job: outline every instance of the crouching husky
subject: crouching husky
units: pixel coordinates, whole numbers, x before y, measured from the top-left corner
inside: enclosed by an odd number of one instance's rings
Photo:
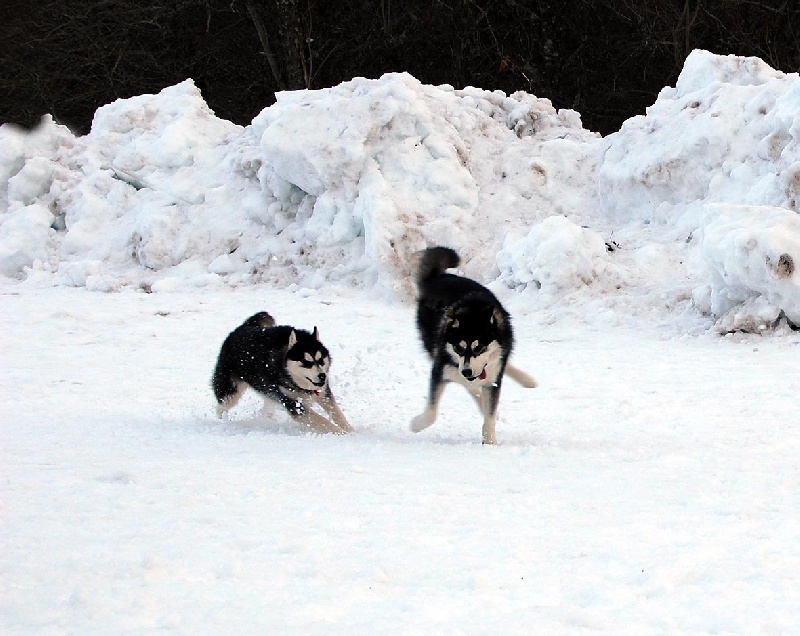
[[[273,318],[265,311],[252,316],[227,336],[221,348],[212,380],[212,387],[218,404],[216,413],[220,417],[237,403],[248,386],[267,399],[279,402],[293,419],[318,432],[342,434],[353,431],[332,394],[328,381],[330,362],[329,352],[319,340],[317,328],[312,333],[288,326],[276,326]],[[330,421],[310,408],[316,403],[331,417]]]
[[[537,386],[535,379],[507,362],[513,347],[513,334],[509,315],[491,291],[473,280],[444,272],[459,265],[460,259],[454,250],[444,247],[433,247],[422,252],[417,275],[418,297],[417,324],[424,347],[432,359],[429,395],[425,411],[412,420],[411,431],[418,432],[432,425],[436,419],[439,401],[446,382],[458,382],[476,399],[483,416],[483,444],[495,444],[496,414],[504,372],[526,388]]]

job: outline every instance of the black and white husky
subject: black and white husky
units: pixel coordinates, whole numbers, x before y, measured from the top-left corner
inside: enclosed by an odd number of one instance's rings
[[[475,398],[483,416],[483,444],[495,444],[496,413],[504,373],[525,387],[532,388],[536,386],[536,380],[508,362],[513,346],[513,333],[509,314],[490,290],[473,280],[444,272],[449,268],[457,267],[461,259],[454,250],[444,247],[433,247],[422,252],[417,274],[418,297],[417,324],[424,347],[432,359],[429,395],[425,411],[412,420],[411,431],[418,432],[432,425],[436,419],[439,401],[445,384],[449,382],[460,383]]]
[[[331,359],[328,351],[320,341],[316,326],[313,333],[288,326],[276,326],[274,319],[265,311],[252,316],[227,336],[221,348],[212,380],[212,386],[217,402],[217,413],[220,417],[235,405],[249,386],[267,400],[272,400],[281,404],[293,419],[318,432],[342,434],[353,431],[332,394],[328,380]],[[326,418],[312,409],[313,404],[318,404],[331,419]]]

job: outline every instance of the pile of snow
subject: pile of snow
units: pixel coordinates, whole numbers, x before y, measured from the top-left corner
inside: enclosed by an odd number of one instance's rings
[[[729,325],[730,311],[739,315],[738,324],[751,320],[763,326],[763,302],[750,302],[759,297],[799,325],[800,289],[793,269],[778,265],[800,259],[798,214],[800,203],[800,77],[773,70],[759,59],[717,55],[697,50],[688,57],[675,88],[664,88],[646,115],[627,120],[619,132],[605,139],[597,175],[597,203],[602,214],[620,225],[634,221],[659,227],[659,232],[675,242],[688,241],[699,251],[704,266],[695,269],[705,280],[693,293],[698,308],[724,318],[720,326]]]
[[[526,288],[530,285],[544,294],[556,297],[572,289],[602,281],[619,288],[621,282],[621,274],[611,255],[613,248],[599,233],[576,225],[563,216],[553,216],[535,225],[525,237],[515,240],[509,240],[496,257],[501,271],[499,280],[511,288]]]
[[[765,329],[776,322],[782,311],[792,323],[800,325],[800,281],[795,275],[795,255],[800,255],[800,215],[787,209],[762,206],[738,206],[727,204],[708,204],[702,228],[702,254],[711,267],[712,279],[708,285],[696,291],[695,299],[698,306],[715,315],[722,316],[726,330],[745,328],[740,322],[757,317],[755,330]]]
[[[6,150],[0,160],[9,179],[8,214],[35,203],[37,216],[24,212],[25,222],[12,223],[16,241],[3,244],[0,267],[6,276],[51,276],[57,283],[106,289],[143,284],[156,290],[225,283],[233,285],[262,281],[318,287],[334,281],[370,288],[407,289],[410,255],[429,244],[442,242],[460,247],[466,257],[490,264],[503,241],[504,225],[522,228],[555,210],[577,215],[590,201],[592,181],[584,178],[581,190],[554,206],[573,178],[573,161],[585,163],[591,176],[594,156],[585,146],[599,138],[583,129],[574,111],[555,112],[549,101],[527,95],[425,86],[407,74],[389,74],[378,80],[357,79],[332,89],[283,93],[245,129],[214,117],[191,80],[150,95],[115,102],[97,111],[90,134],[78,139],[48,120],[35,135],[67,138],[56,152],[26,153],[25,134],[6,126],[1,129]],[[50,170],[33,169],[35,161],[46,162]],[[47,209],[54,229],[47,233]]]
[[[796,218],[800,199],[800,77],[771,69],[760,60],[695,51],[689,56],[674,88],[665,88],[645,115],[627,120],[620,131],[604,139],[582,127],[578,112],[554,109],[548,100],[526,94],[424,85],[407,74],[388,74],[376,80],[358,78],[327,90],[284,92],[245,128],[214,117],[191,80],[153,94],[115,102],[97,110],[90,135],[78,138],[48,119],[28,134],[7,125],[0,127],[0,274],[34,284],[72,285],[107,291],[133,286],[158,291],[265,282],[274,286],[320,288],[334,284],[363,288],[376,295],[406,298],[416,250],[432,244],[450,244],[463,256],[463,271],[515,299],[521,312],[588,319],[599,309],[620,319],[687,317],[692,324],[719,320],[734,311],[741,326],[765,312],[763,302],[796,324],[800,303],[794,270],[776,279],[773,263],[798,262]],[[740,250],[744,235],[751,235],[758,248]]]

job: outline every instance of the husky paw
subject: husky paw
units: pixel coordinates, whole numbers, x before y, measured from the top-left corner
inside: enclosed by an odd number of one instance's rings
[[[410,430],[416,433],[421,431],[427,428],[432,425],[436,418],[431,417],[428,413],[424,413],[412,419]]]

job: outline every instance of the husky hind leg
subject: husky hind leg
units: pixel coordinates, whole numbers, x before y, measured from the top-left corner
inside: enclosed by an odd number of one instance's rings
[[[212,379],[211,385],[217,402],[216,413],[218,417],[222,417],[225,413],[237,404],[247,387],[246,383],[234,377],[230,370],[230,366],[227,359],[227,353],[223,345]]]
[[[247,388],[247,384],[241,381],[234,381],[229,379],[230,383],[223,392],[218,392],[216,383],[214,387],[215,396],[217,400],[216,415],[221,418],[224,415],[237,404]]]

